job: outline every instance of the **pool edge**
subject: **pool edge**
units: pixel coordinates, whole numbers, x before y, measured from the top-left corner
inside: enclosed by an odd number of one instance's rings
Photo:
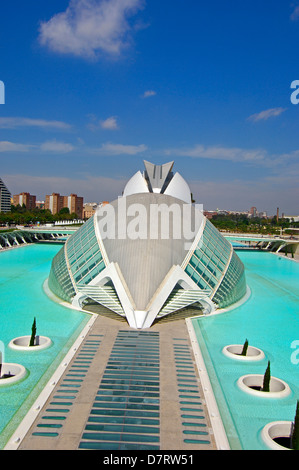
[[[196,336],[192,323],[191,318],[186,318],[186,323],[198,371],[203,390],[204,396],[212,427],[216,444],[218,450],[231,450],[231,449],[223,423],[216,400],[206,367]]]
[[[36,419],[40,410],[46,402],[53,390],[53,388],[57,383],[63,374],[67,365],[68,365],[76,353],[88,332],[93,325],[97,317],[96,313],[92,315],[90,319],[81,331],[78,336],[61,362],[36,400],[14,432],[2,450],[17,450],[32,425]]]

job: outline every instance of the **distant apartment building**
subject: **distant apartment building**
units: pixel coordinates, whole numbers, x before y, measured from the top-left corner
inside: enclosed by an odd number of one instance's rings
[[[96,203],[88,203],[84,204],[83,211],[83,219],[88,219],[92,217],[95,213],[98,207],[103,206],[110,203],[108,201],[104,201],[98,204]]]
[[[45,209],[45,201],[36,201],[36,208],[40,209],[42,209],[40,210]]]
[[[10,212],[11,210],[11,194],[4,183],[0,177],[0,212]]]
[[[52,193],[52,195],[46,195],[45,204],[45,209],[49,209],[53,215],[58,214],[62,208],[68,208],[70,213],[76,213],[80,220],[83,216],[83,197],[79,197],[75,194],[71,194],[70,196],[62,196],[58,193]]]
[[[83,209],[83,219],[88,219],[94,215],[98,206],[98,204],[96,203],[85,203]]]
[[[35,209],[36,205],[36,196],[31,194],[27,192],[23,192],[17,195],[13,195],[13,205],[16,206],[18,205],[22,206],[24,205],[25,206],[27,210],[31,210]]]
[[[255,207],[251,207],[249,213],[251,217],[256,217],[257,215],[257,208]]]
[[[46,209],[50,210],[53,215],[54,215],[60,212],[60,211],[63,207],[63,196],[59,196],[61,195],[58,193],[52,193],[52,195],[46,195],[45,202],[45,209],[48,210]]]
[[[68,207],[71,214],[72,213],[76,213],[79,219],[82,219],[83,215],[83,197],[79,197],[75,194],[71,194],[70,196],[64,196],[64,207]]]
[[[215,216],[219,214],[218,213],[217,211],[204,211],[204,215],[207,219],[211,219]]]

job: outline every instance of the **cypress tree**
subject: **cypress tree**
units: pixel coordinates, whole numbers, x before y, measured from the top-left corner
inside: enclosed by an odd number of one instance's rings
[[[33,346],[35,345],[36,329],[36,319],[34,316],[34,320],[32,326],[32,332],[30,340],[29,346]]]
[[[248,341],[247,338],[243,346],[243,348],[241,354],[242,356],[246,356],[248,347]]]
[[[270,361],[268,361],[268,365],[264,375],[263,385],[262,390],[264,392],[269,392],[270,390],[270,381],[271,377],[270,372]]]
[[[295,450],[299,450],[299,402],[297,399],[297,402],[295,418],[292,428],[291,439],[291,449]]]

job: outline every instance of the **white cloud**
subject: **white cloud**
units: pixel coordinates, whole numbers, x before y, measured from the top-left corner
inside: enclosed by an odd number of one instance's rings
[[[75,147],[72,145],[68,143],[60,142],[58,142],[55,140],[51,141],[47,141],[40,145],[40,150],[44,152],[64,153],[68,153],[72,151]]]
[[[113,116],[107,118],[107,119],[103,120],[99,120],[95,115],[91,114],[88,117],[90,118],[90,122],[87,124],[87,128],[88,128],[92,131],[96,131],[100,129],[109,130],[115,130],[119,129],[117,118]]]
[[[118,126],[117,121],[115,117],[110,117],[105,120],[100,122],[101,128],[105,129],[106,130],[117,130],[118,128]]]
[[[295,21],[299,19],[299,6],[295,6],[295,7],[290,17],[292,21]]]
[[[70,0],[69,6],[64,12],[56,14],[47,22],[42,22],[40,28],[40,43],[56,53],[69,54],[86,58],[97,58],[100,54],[104,53],[117,58],[121,53],[130,43],[130,34],[132,31],[132,27],[129,22],[129,18],[136,14],[143,6],[145,0]]]
[[[259,163],[265,161],[267,157],[267,152],[262,149],[255,149],[251,150],[239,148],[229,147],[215,146],[206,146],[198,144],[193,147],[179,149],[179,148],[167,150],[165,153],[168,155],[172,155],[183,156],[194,158],[201,158],[221,160],[225,160],[235,162],[255,162]]]
[[[0,141],[0,152],[19,152],[17,153],[24,152],[35,151],[61,153],[66,153],[70,152],[76,148],[69,143],[59,142],[54,140],[52,141],[48,141],[41,144],[30,144],[16,143],[8,141]]]
[[[147,150],[147,148],[144,144],[138,145],[127,145],[121,144],[105,143],[107,144],[103,144],[100,148],[97,148],[91,149],[91,152],[96,154],[103,155],[135,155],[139,153],[141,153]]]
[[[279,108],[273,108],[266,110],[260,112],[252,115],[247,119],[256,122],[262,120],[267,120],[270,118],[278,116],[284,112],[285,110],[286,112],[286,108],[277,107]]]
[[[0,141],[0,152],[27,152],[33,148],[35,146],[24,144],[20,144],[7,141]]]
[[[52,121],[40,119],[36,119],[19,117],[2,117],[0,120],[0,128],[11,129],[19,127],[35,127],[51,129],[52,128],[58,129],[62,129],[62,130],[71,128],[70,124],[60,121]]]
[[[156,92],[153,90],[148,90],[146,91],[145,91],[143,95],[142,94],[143,98],[146,98],[151,97],[156,95]]]
[[[213,146],[206,146],[199,144],[189,148],[175,148],[164,150],[164,155],[171,156],[188,157],[198,159],[220,160],[235,163],[244,163],[251,166],[260,167],[271,169],[272,172],[280,172],[283,167],[284,174],[291,165],[295,166],[299,159],[299,150],[295,150],[288,153],[282,153],[272,154],[263,148],[251,149],[247,149],[235,147]]]

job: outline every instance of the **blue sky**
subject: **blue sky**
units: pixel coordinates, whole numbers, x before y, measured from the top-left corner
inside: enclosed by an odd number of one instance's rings
[[[247,210],[254,206],[273,215],[277,207],[286,214],[299,215],[299,106],[291,103],[291,83],[299,78],[299,0],[253,0],[249,2],[215,0],[211,2],[196,0],[70,0],[15,0],[2,3],[0,15],[0,79],[5,85],[5,104],[0,105],[0,175],[14,195],[25,190],[41,199],[53,192],[64,194],[76,193],[89,202],[115,199],[121,192],[127,180],[143,166],[143,159],[159,164],[174,160],[175,167],[189,183],[197,203],[202,203],[205,209]]]

